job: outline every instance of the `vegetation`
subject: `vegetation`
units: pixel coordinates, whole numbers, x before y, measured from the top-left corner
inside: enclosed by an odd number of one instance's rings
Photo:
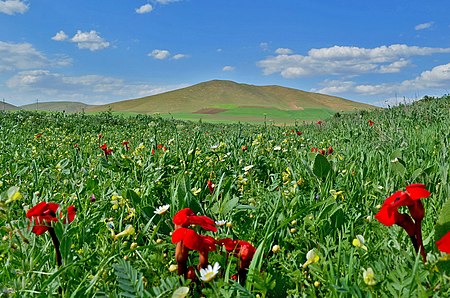
[[[338,115],[326,121],[287,127],[270,125],[194,123],[143,115],[123,117],[106,112],[97,115],[32,112],[28,111],[6,112],[0,115],[0,237],[0,295],[7,297],[47,296],[146,297],[288,297],[448,297],[450,292],[448,256],[439,252],[435,242],[449,231],[450,203],[445,204],[450,194],[450,97],[426,99],[408,106]],[[219,244],[209,255],[210,268],[199,279],[200,272],[196,269],[183,276],[177,276],[176,244],[172,244],[173,218],[182,208],[189,208],[197,215],[206,216],[217,222],[217,230],[197,220],[195,229],[189,225],[178,231],[176,237],[190,228],[200,235],[221,239],[229,238],[251,243],[254,250],[247,268],[242,251],[231,253]],[[387,197],[413,183],[423,183],[431,195],[421,199],[425,212],[421,225],[426,264],[401,226],[384,226],[374,216]],[[187,265],[197,266],[200,254],[193,250],[188,253]]]

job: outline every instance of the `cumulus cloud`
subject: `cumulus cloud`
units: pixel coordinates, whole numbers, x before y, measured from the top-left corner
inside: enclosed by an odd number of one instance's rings
[[[307,55],[291,54],[286,54],[286,49],[280,50],[276,56],[270,56],[256,63],[263,71],[265,75],[277,73],[286,78],[292,78],[306,76],[331,75],[357,75],[367,73],[388,73],[397,72],[411,64],[408,58],[415,56],[420,56],[431,55],[437,53],[450,53],[450,48],[437,48],[410,46],[402,44],[396,44],[388,46],[382,46],[374,48],[365,48],[345,46],[335,46],[327,48],[313,49],[309,50]]]
[[[417,31],[427,29],[431,27],[434,23],[435,22],[425,22],[427,23],[422,23],[415,26],[415,30]]]
[[[173,55],[172,59],[177,60],[181,59],[186,58],[189,56],[185,54],[176,54],[174,55]]]
[[[275,50],[275,53],[279,55],[288,55],[293,53],[293,51],[291,49],[287,48],[279,48]]]
[[[101,37],[100,36],[95,30],[92,30],[88,32],[83,32],[79,29],[77,32],[71,39],[72,42],[77,43],[78,48],[81,49],[87,49],[91,51],[95,51],[103,49],[109,47],[110,43]]]
[[[396,93],[402,93],[409,92],[412,90],[420,90],[443,89],[447,88],[450,84],[450,63],[434,67],[430,70],[423,71],[420,75],[413,79],[395,83],[369,84],[360,84],[350,81],[332,80],[328,80],[321,83],[322,88],[311,90],[315,92],[327,94],[352,93],[367,95],[390,95]]]
[[[158,86],[141,82],[133,83],[127,82],[119,78],[105,76],[95,75],[69,76],[59,73],[52,72],[48,70],[27,70],[18,73],[6,82],[7,87],[23,94],[31,94],[32,98],[39,96],[43,97],[47,100],[66,100],[83,101],[87,103],[98,102],[105,102],[115,100],[141,97],[165,92],[184,87],[186,87],[186,84],[163,86]]]
[[[68,35],[63,31],[62,30],[60,31],[54,35],[51,39],[57,41],[64,41],[68,39]]]
[[[152,5],[148,4],[146,4],[139,7],[140,8],[135,9],[136,13],[141,14],[143,14],[151,12],[153,9]]]
[[[235,67],[231,66],[224,66],[222,70],[225,71],[234,71],[235,69]]]
[[[29,43],[11,43],[0,41],[0,72],[20,70],[38,68],[42,67],[65,66],[70,65],[72,61],[66,57],[47,58],[45,55],[36,49]]]
[[[169,57],[170,56],[170,52],[168,50],[164,50],[156,49],[149,53],[148,52],[148,56],[152,57],[159,60],[163,60]]]
[[[13,15],[18,13],[22,14],[26,12],[29,8],[29,6],[25,1],[17,0],[0,0],[0,13],[8,14],[9,15]]]

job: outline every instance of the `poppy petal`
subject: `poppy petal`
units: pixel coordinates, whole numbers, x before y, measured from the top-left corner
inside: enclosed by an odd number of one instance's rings
[[[186,231],[189,229],[183,228],[177,228],[172,234],[172,243],[174,244],[184,240],[186,233]]]
[[[189,208],[185,208],[177,212],[173,218],[173,223],[177,225],[182,225],[186,224],[188,216],[192,216],[196,214]]]
[[[204,229],[208,231],[212,231],[216,233],[217,229],[215,226],[215,221],[210,218],[206,216],[190,216],[188,219],[188,223],[191,224],[195,224],[200,226]]]
[[[450,253],[450,231],[443,236],[443,237],[437,241],[436,240],[436,244],[438,248],[441,252]]]
[[[36,235],[40,235],[44,233],[48,230],[48,227],[44,226],[40,226],[36,225],[34,227],[33,225],[32,232],[36,234]]]
[[[424,184],[412,184],[408,186],[406,186],[406,189],[411,199],[416,200],[418,200],[422,198],[427,198],[430,196],[430,192],[426,189]]]
[[[26,212],[26,217],[30,218],[34,216],[38,216],[42,214],[42,213],[45,209],[47,204],[46,202],[42,202],[38,204],[29,209],[27,213]]]

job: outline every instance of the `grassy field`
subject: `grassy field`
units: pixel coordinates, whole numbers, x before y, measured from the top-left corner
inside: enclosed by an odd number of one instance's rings
[[[409,106],[337,115],[320,123],[313,122],[281,127],[268,121],[260,125],[242,124],[215,124],[175,120],[153,115],[118,115],[108,112],[91,115],[84,114],[38,113],[29,111],[7,112],[0,114],[0,272],[0,296],[8,297],[284,297],[450,297],[450,256],[439,251],[436,242],[450,230],[450,97],[421,100]],[[379,214],[391,205],[382,204],[395,192],[395,225],[386,226]],[[217,264],[207,275],[202,269]]]

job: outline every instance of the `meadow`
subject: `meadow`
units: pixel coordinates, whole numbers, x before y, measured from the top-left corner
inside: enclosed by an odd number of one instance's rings
[[[281,297],[450,297],[449,255],[439,251],[436,242],[450,230],[450,109],[450,96],[439,98],[426,98],[411,105],[339,115],[317,122],[278,127],[268,122],[258,125],[191,122],[146,115],[122,116],[106,112],[94,115],[21,111],[0,113],[0,296],[7,297]],[[424,216],[408,205],[397,207],[404,214],[410,213],[421,233],[399,226],[400,222],[387,226],[374,216],[383,210],[386,198],[406,188],[405,193],[423,205]],[[205,274],[206,264],[217,265]]]

